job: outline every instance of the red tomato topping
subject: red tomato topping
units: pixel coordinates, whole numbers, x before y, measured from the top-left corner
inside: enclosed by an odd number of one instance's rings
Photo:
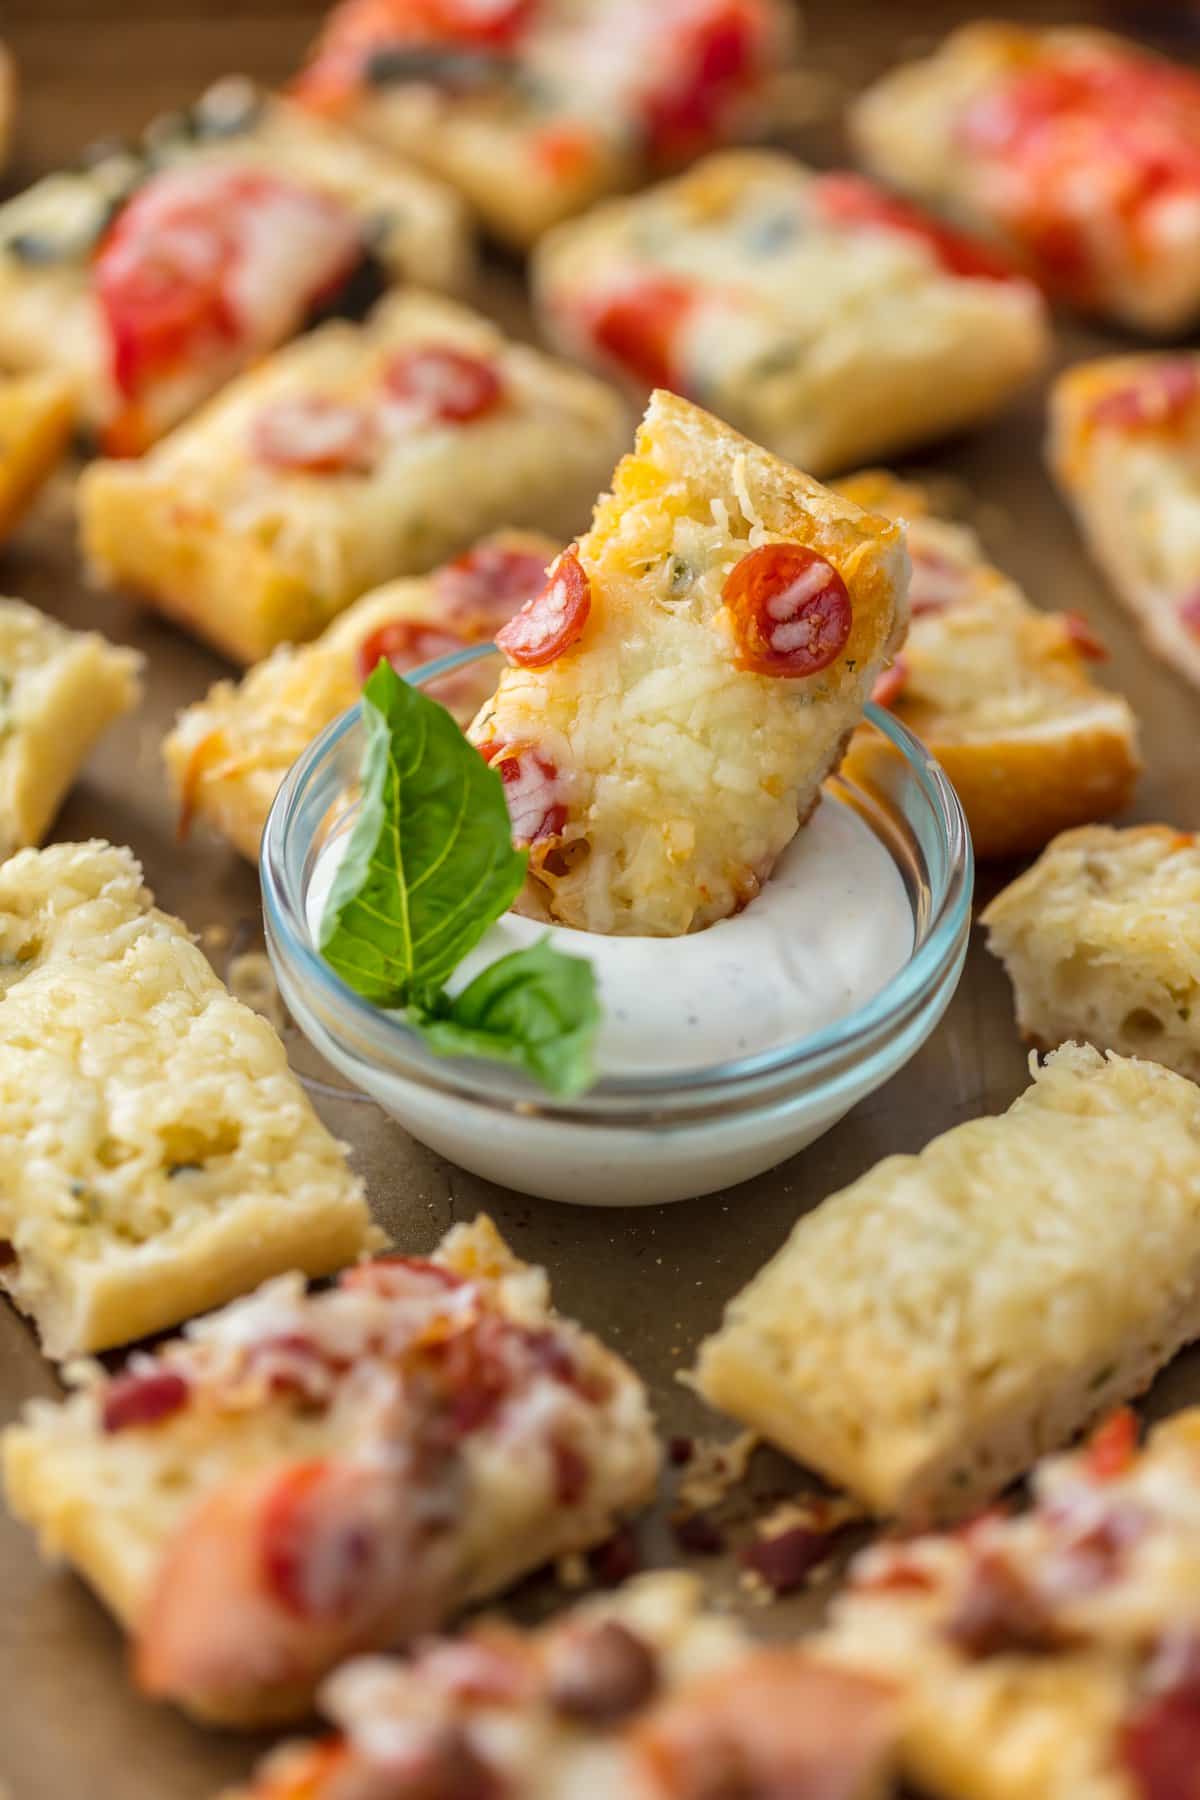
[[[432,345],[400,352],[386,366],[383,379],[389,395],[415,408],[431,421],[456,424],[468,423],[495,410],[504,400],[504,386],[496,369],[483,359],[449,346]]]
[[[1200,393],[1200,368],[1193,358],[1180,357],[1157,362],[1135,381],[1111,390],[1100,397],[1090,409],[1087,421],[1094,427],[1111,427],[1124,430],[1163,429],[1179,423],[1190,410]]]
[[[772,25],[767,8],[757,0],[657,0],[663,41],[669,46],[668,74],[641,96],[643,125],[652,156],[672,162],[696,153],[719,134],[733,102],[752,85],[768,53]]]
[[[549,665],[579,640],[587,623],[591,604],[590,581],[574,552],[567,549],[551,565],[541,591],[523,605],[520,609],[496,634],[495,642],[512,663],[528,668],[539,668]]]
[[[1103,1481],[1117,1478],[1131,1467],[1136,1455],[1138,1439],[1138,1422],[1133,1412],[1127,1408],[1122,1408],[1111,1415],[1097,1427],[1088,1441],[1085,1452],[1086,1467],[1092,1478]]]
[[[639,380],[650,386],[687,391],[676,352],[681,329],[699,302],[695,288],[686,280],[666,276],[628,282],[587,308],[586,327],[595,347]]]
[[[480,748],[484,759],[496,768],[502,779],[512,827],[514,844],[528,846],[561,836],[567,820],[567,807],[558,797],[558,770],[551,761],[530,748],[493,743]]]
[[[828,222],[850,228],[877,228],[916,238],[925,244],[945,271],[961,277],[1004,281],[1019,278],[1011,262],[985,245],[937,221],[917,207],[882,190],[861,176],[844,171],[817,176],[811,188],[819,211]]]
[[[852,612],[848,591],[838,571],[820,554],[799,544],[780,543],[761,546],[740,559],[724,583],[723,600],[732,618],[737,646],[736,664],[741,669],[786,678],[798,678],[821,671],[837,659],[851,634]]]
[[[365,682],[382,658],[386,658],[397,672],[402,673],[464,648],[470,639],[414,620],[393,620],[377,627],[364,639],[357,653],[357,671],[360,682]]]
[[[440,569],[434,578],[437,595],[447,613],[467,621],[479,636],[491,636],[498,625],[507,622],[520,605],[537,595],[546,581],[546,559],[540,554],[484,541]]]
[[[1178,616],[1182,624],[1196,637],[1200,639],[1200,589],[1184,597],[1178,607]]]
[[[536,11],[536,0],[345,0],[330,13],[311,62],[293,85],[293,92],[308,105],[335,109],[353,97],[363,84],[365,65],[373,53],[393,47],[437,43],[502,52],[512,49]]]
[[[144,1374],[131,1374],[116,1378],[105,1389],[101,1403],[101,1424],[104,1431],[111,1434],[128,1428],[155,1424],[179,1410],[187,1403],[190,1390],[186,1377],[177,1370],[162,1369]]]
[[[1107,660],[1108,654],[1106,646],[1093,630],[1089,622],[1083,615],[1076,612],[1062,614],[1064,630],[1071,645],[1084,659],[1099,661]]]
[[[582,125],[561,124],[542,128],[530,139],[530,151],[535,161],[555,180],[570,182],[583,176],[593,166],[597,151],[596,133]]]
[[[380,1553],[378,1521],[369,1503],[372,1490],[363,1470],[320,1458],[287,1467],[272,1488],[262,1511],[260,1550],[262,1575],[269,1592],[291,1613],[307,1620],[334,1623],[354,1613],[370,1593]]]
[[[909,667],[903,655],[897,655],[890,668],[882,672],[875,683],[871,697],[873,704],[890,709],[903,690],[907,682],[909,674]]]
[[[267,406],[254,419],[251,431],[251,450],[256,459],[270,466],[288,471],[317,474],[368,474],[375,465],[381,443],[375,419],[366,409],[319,394],[299,394],[280,398]]]
[[[1165,1642],[1150,1669],[1151,1691],[1134,1709],[1119,1730],[1118,1753],[1122,1765],[1132,1777],[1138,1800],[1200,1800],[1200,1639],[1184,1636]]]

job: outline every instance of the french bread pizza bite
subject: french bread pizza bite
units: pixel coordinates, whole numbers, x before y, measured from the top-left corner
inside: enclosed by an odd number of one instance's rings
[[[731,150],[646,193],[608,203],[548,236],[534,262],[535,295],[546,333],[559,347],[644,391],[649,384],[671,388],[698,401],[786,459],[820,474],[975,424],[996,411],[1046,359],[1048,338],[1044,304],[1036,288],[995,255],[852,173],[817,173],[780,154]]]
[[[896,1684],[900,1699],[900,1763],[903,1775],[937,1800],[1193,1800],[1200,1761],[1200,1685],[1196,1664],[1200,1621],[1200,1409],[1190,1408],[1156,1426],[1140,1449],[1136,1421],[1127,1411],[1110,1415],[1081,1450],[1043,1462],[1034,1473],[1032,1505],[1017,1515],[994,1509],[961,1532],[878,1544],[852,1563],[848,1585],[834,1600],[832,1626],[814,1642],[813,1653],[871,1678]]]
[[[874,1513],[916,1523],[969,1513],[1107,1409],[1143,1389],[1177,1350],[1200,1334],[1200,1089],[1164,1067],[1068,1043],[1033,1070],[1033,1083],[1003,1116],[974,1119],[937,1137],[917,1156],[893,1155],[799,1221],[786,1244],[728,1308],[721,1329],[702,1345],[694,1381],[704,1399],[853,1493]]]
[[[433,0],[345,0],[333,9],[293,92],[303,103],[422,163],[463,193],[492,234],[520,248],[604,194],[635,185],[651,171],[692,157],[755,121],[769,79],[787,58],[792,36],[790,9],[780,0],[524,0]]]
[[[1117,595],[1134,616],[1149,648],[1195,685],[1200,685],[1200,356],[1189,351],[1104,358],[1074,366],[1058,378],[1051,397],[1048,455],[1051,469],[1092,554]]]
[[[142,656],[131,650],[113,645],[98,633],[73,631],[17,599],[0,599],[0,859],[41,841],[91,749],[110,724],[136,707],[141,696]]]
[[[702,1611],[696,1578],[675,1570],[641,1576],[616,1593],[586,1600],[535,1631],[488,1618],[457,1638],[427,1641],[406,1659],[362,1658],[345,1665],[325,1685],[320,1699],[336,1730],[320,1741],[287,1745],[268,1757],[250,1785],[225,1800],[338,1800],[342,1795],[385,1793],[393,1800],[501,1794],[531,1800],[710,1800],[718,1795],[777,1796],[787,1800],[884,1800],[899,1721],[893,1685],[814,1657],[805,1647],[755,1645],[731,1617]]]
[[[1018,1025],[1025,1038],[1046,1049],[1071,1037],[1129,1055],[1146,1055],[1200,1083],[1200,849],[1193,835],[1157,825],[1117,830],[1094,825],[1056,837],[1036,863],[996,897],[981,916],[992,951],[1002,960],[1013,983]]]
[[[973,530],[930,513],[924,490],[881,471],[868,471],[838,484],[838,490],[865,508],[903,521],[912,568],[909,592],[911,623],[903,651],[879,680],[874,697],[920,738],[950,776],[964,806],[977,857],[1004,857],[1042,848],[1057,831],[1115,813],[1128,803],[1140,768],[1137,724],[1127,701],[1093,682],[1089,667],[1106,656],[1103,644],[1080,615],[1042,612],[1031,605],[1015,582],[989,563]],[[862,736],[856,736],[848,755],[849,767],[870,754]]]
[[[1185,331],[1200,315],[1200,73],[1126,40],[1096,30],[975,22],[958,27],[928,56],[897,68],[867,89],[850,108],[850,132],[865,162],[883,180],[984,234],[1021,262],[1054,296],[1151,335]]]
[[[633,451],[620,462],[588,533],[553,563],[544,588],[496,637],[511,663],[468,734],[505,783],[516,842],[530,851],[522,909],[556,922],[603,934],[671,936],[700,929],[742,908],[759,890],[781,852],[818,803],[821,783],[837,766],[873,686],[903,640],[907,564],[900,527],[844,501],[674,394],[653,394]]]
[[[58,1359],[135,1340],[216,1304],[287,1268],[320,1275],[342,1266],[375,1242],[359,1184],[288,1067],[284,1047],[268,1022],[229,994],[179,920],[156,910],[131,851],[94,841],[19,852],[0,865],[0,1262],[0,1285],[36,1323],[46,1354]]]
[[[300,1275],[282,1276],[112,1376],[92,1365],[64,1404],[35,1403],[4,1439],[4,1475],[10,1507],[93,1585],[130,1632],[138,1685],[204,1718],[242,1726],[303,1715],[319,1679],[347,1655],[423,1637],[463,1606],[486,1597],[548,1560],[606,1539],[620,1514],[650,1499],[659,1466],[655,1433],[640,1380],[595,1338],[551,1311],[545,1272],[518,1262],[486,1218],[453,1228],[431,1259],[390,1256],[356,1265],[329,1288],[309,1294]]]
[[[332,321],[249,372],[137,462],[102,461],[88,467],[80,483],[84,551],[99,578],[124,585],[239,663],[259,661],[280,643],[307,641],[365,590],[401,576],[425,572],[501,525],[544,529],[561,541],[580,525],[597,486],[626,442],[627,416],[616,394],[596,380],[505,338],[488,320],[449,301],[415,292],[386,297],[362,326]]]
[[[282,645],[238,682],[222,681],[181,714],[162,748],[184,831],[194,818],[202,819],[250,859],[256,860],[263,826],[283,775],[323,728],[358,699],[364,682],[382,655],[401,673],[490,638],[541,585],[558,545],[538,534],[504,531],[487,538],[428,575],[400,579],[364,595],[335,620],[316,641],[304,646]],[[487,662],[446,675],[425,688],[465,727],[494,687],[495,667]]]
[[[0,376],[0,544],[10,536],[67,452],[74,424],[74,391],[69,381],[51,372],[21,376]]]

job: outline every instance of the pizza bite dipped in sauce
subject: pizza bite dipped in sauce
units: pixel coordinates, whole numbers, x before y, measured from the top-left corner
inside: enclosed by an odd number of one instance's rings
[[[681,399],[654,394],[633,452],[620,463],[588,533],[552,564],[543,590],[497,635],[511,665],[470,729],[470,737],[504,781],[516,842],[530,850],[522,907],[536,916],[596,933],[667,937],[697,931],[746,907],[818,800],[821,782],[836,767],[872,688],[904,636],[907,566],[900,526],[860,512]]]
[[[851,132],[867,164],[881,178],[989,236],[1021,262],[1051,293],[1076,306],[1149,334],[1171,334],[1188,328],[1200,314],[1200,73],[1101,31],[977,22],[958,28],[929,56],[885,74],[851,109]]]
[[[386,1257],[347,1270],[332,1288],[308,1295],[300,1275],[282,1277],[113,1376],[93,1365],[62,1405],[37,1404],[4,1441],[5,1478],[11,1508],[91,1582],[130,1631],[139,1686],[206,1719],[244,1725],[303,1715],[316,1683],[347,1654],[391,1646],[440,1627],[454,1610],[492,1594],[548,1560],[606,1539],[621,1515],[650,1499],[659,1455],[642,1383],[616,1355],[551,1309],[544,1272],[519,1263],[483,1217],[452,1231],[432,1258]]]
[[[655,169],[685,161],[756,122],[769,80],[787,59],[792,33],[788,7],[777,0],[539,0],[346,0],[335,6],[293,91],[302,104],[412,158],[459,190],[494,235],[519,247],[604,194],[632,186]]]

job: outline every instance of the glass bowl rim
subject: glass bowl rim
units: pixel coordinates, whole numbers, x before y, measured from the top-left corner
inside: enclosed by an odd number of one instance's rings
[[[930,887],[930,911],[925,933],[903,965],[870,1000],[835,1022],[790,1043],[720,1063],[654,1076],[601,1076],[588,1091],[568,1101],[557,1100],[529,1078],[501,1063],[435,1056],[399,1016],[376,1007],[344,983],[313,945],[307,918],[304,873],[309,845],[296,852],[292,828],[301,803],[318,769],[360,722],[361,704],[356,702],[319,732],[289,770],[276,793],[262,835],[259,864],[269,950],[283,960],[290,981],[317,988],[331,1016],[367,1032],[373,1050],[397,1076],[509,1111],[514,1103],[563,1118],[595,1119],[614,1105],[667,1112],[683,1101],[772,1086],[784,1075],[806,1091],[828,1074],[836,1077],[879,1051],[914,1009],[936,993],[959,955],[969,922],[974,880],[974,850],[961,802],[946,773],[916,737],[889,712],[869,702],[864,717],[892,744],[914,777],[934,820],[944,864],[939,888]],[[454,652],[405,672],[404,679],[417,688],[499,652],[490,641]],[[844,775],[838,778],[853,792],[864,792]]]

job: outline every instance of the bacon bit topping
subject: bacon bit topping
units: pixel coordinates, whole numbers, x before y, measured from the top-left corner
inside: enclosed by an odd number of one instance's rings
[[[556,1501],[563,1506],[575,1506],[582,1500],[590,1484],[591,1470],[588,1460],[573,1446],[558,1438],[551,1438],[550,1448],[554,1470],[554,1488]]]
[[[1187,1633],[1163,1640],[1147,1674],[1149,1691],[1120,1727],[1117,1752],[1121,1763],[1133,1779],[1138,1800],[1198,1800],[1197,1772],[1200,1768],[1200,1638]]]
[[[643,126],[652,156],[674,162],[701,151],[720,131],[732,102],[752,83],[771,41],[768,10],[756,0],[657,0],[663,14],[661,28],[670,47],[669,72],[666,78],[642,97]]]
[[[897,655],[889,669],[883,671],[877,679],[872,691],[871,697],[873,704],[890,709],[906,686],[910,673],[909,664],[902,655]]]
[[[640,1571],[643,1565],[641,1553],[635,1532],[630,1524],[623,1524],[603,1543],[589,1553],[588,1562],[591,1573],[598,1584],[604,1587],[616,1587]]]
[[[910,547],[912,570],[909,592],[910,611],[913,618],[939,612],[962,598],[967,587],[967,573],[962,565],[928,548]]]
[[[726,1539],[721,1527],[709,1513],[697,1511],[678,1515],[671,1520],[672,1533],[679,1547],[687,1553],[702,1556],[722,1554],[726,1546]]]
[[[611,1724],[628,1717],[651,1700],[660,1683],[656,1654],[639,1636],[617,1621],[609,1620],[594,1626],[568,1628],[550,1644],[548,1658],[548,1700],[555,1711],[566,1717],[592,1724]]]
[[[1200,368],[1194,358],[1177,357],[1158,361],[1135,380],[1110,390],[1098,398],[1088,411],[1088,422],[1094,428],[1113,428],[1128,431],[1166,429],[1179,423],[1190,410],[1200,393]]]
[[[1041,1653],[1060,1647],[1062,1640],[1041,1598],[1031,1590],[1010,1563],[996,1550],[977,1551],[967,1573],[966,1585],[951,1616],[944,1628],[944,1636],[967,1656],[979,1659],[1010,1652]]]
[[[587,308],[584,317],[585,327],[595,348],[648,387],[662,387],[686,394],[687,381],[677,353],[680,334],[700,301],[695,287],[683,279],[664,276],[623,282],[619,287]]]
[[[487,415],[502,405],[506,391],[496,367],[479,357],[449,346],[433,345],[402,351],[389,360],[383,375],[385,388],[393,398],[415,409],[427,421],[451,424],[467,424]]]
[[[434,578],[435,592],[446,613],[459,618],[480,636],[492,636],[496,628],[509,620],[520,605],[537,595],[546,581],[546,562],[540,554],[484,541],[438,570]]]
[[[591,591],[588,577],[573,550],[563,552],[551,566],[541,591],[527,601],[496,635],[496,643],[512,663],[528,668],[539,668],[549,665],[579,640],[585,628],[591,607]]]
[[[444,1721],[430,1724],[409,1742],[388,1750],[385,1768],[378,1777],[373,1764],[367,1772],[355,1767],[344,1786],[336,1784],[329,1792],[342,1795],[344,1800],[383,1800],[383,1796],[394,1796],[396,1800],[504,1800],[510,1791],[508,1785],[476,1745],[466,1726]]]
[[[1086,660],[1103,661],[1108,659],[1108,649],[1093,630],[1089,622],[1081,613],[1068,612],[1062,615],[1064,629],[1069,643]]]
[[[132,1374],[116,1378],[105,1389],[101,1405],[101,1427],[107,1433],[155,1424],[179,1410],[187,1403],[190,1391],[188,1380],[177,1370],[162,1369],[144,1374]]]
[[[337,401],[329,396],[296,394],[275,401],[256,416],[251,427],[251,452],[257,460],[277,469],[316,474],[367,474],[374,468],[381,447],[375,418],[365,408]]]
[[[528,748],[493,743],[480,747],[484,759],[497,769],[503,781],[515,845],[528,846],[560,837],[567,821],[567,808],[557,797],[558,769],[550,760]]]
[[[843,579],[833,565],[815,551],[796,543],[763,544],[739,560],[724,583],[723,600],[732,618],[737,646],[736,664],[741,669],[777,677],[796,678],[818,673],[836,660],[850,636],[852,621],[851,601]]]
[[[1088,1473],[1094,1480],[1103,1481],[1116,1479],[1130,1469],[1136,1457],[1138,1440],[1138,1423],[1133,1411],[1123,1407],[1105,1420],[1092,1434],[1085,1449],[1085,1462]]]
[[[1200,589],[1186,596],[1179,604],[1178,617],[1185,628],[1200,640]]]
[[[342,1272],[338,1279],[338,1286],[353,1291],[365,1291],[390,1299],[404,1299],[430,1289],[455,1290],[468,1285],[464,1277],[442,1264],[429,1259],[392,1254],[384,1255],[356,1265]]]
[[[401,674],[466,647],[471,640],[466,637],[411,619],[391,620],[377,627],[364,639],[357,652],[356,666],[359,682],[364,684],[381,659],[386,659]]]
[[[1059,1601],[1097,1592],[1121,1576],[1128,1550],[1146,1534],[1150,1521],[1140,1506],[1114,1504],[1093,1487],[1043,1506],[1041,1510],[1056,1539],[1039,1573],[1039,1589],[1045,1597]]]
[[[813,1529],[803,1525],[797,1525],[761,1538],[740,1552],[738,1559],[742,1566],[756,1575],[779,1597],[800,1589],[810,1573],[832,1555],[837,1535],[835,1531]]]
[[[917,207],[889,194],[857,174],[839,171],[815,177],[810,188],[819,211],[827,222],[849,228],[877,228],[919,240],[933,255],[944,272],[963,278],[1011,281],[1021,278],[1012,263],[985,245],[941,223]]]

